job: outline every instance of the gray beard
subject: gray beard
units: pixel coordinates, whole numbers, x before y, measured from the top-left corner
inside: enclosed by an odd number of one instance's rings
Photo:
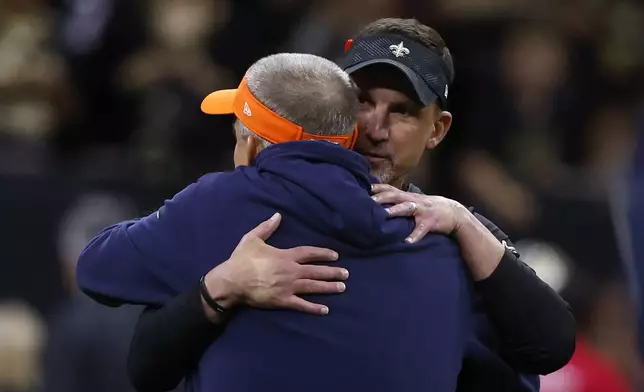
[[[371,171],[371,175],[378,179],[380,183],[385,184],[389,184],[396,179],[395,172],[392,166],[388,165]]]

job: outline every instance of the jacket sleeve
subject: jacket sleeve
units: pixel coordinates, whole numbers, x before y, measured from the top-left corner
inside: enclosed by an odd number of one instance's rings
[[[120,223],[106,228],[97,235],[86,247],[79,258],[77,269],[77,282],[80,289],[94,299],[107,305],[116,306],[126,303],[134,304],[161,305],[177,295],[199,278],[199,270],[189,263],[193,260],[197,242],[196,238],[195,221],[192,209],[198,208],[198,182],[189,186],[169,200],[157,211],[144,218]]]
[[[570,359],[575,350],[576,334],[576,323],[568,304],[549,286],[540,279],[531,268],[521,261],[507,235],[491,222],[479,214],[474,215],[501,241],[506,245],[506,252],[496,270],[486,279],[475,283],[475,291],[481,300],[483,307],[491,322],[497,330],[501,343],[500,351],[503,359],[517,371],[536,374],[549,374],[563,367]]]
[[[186,375],[195,370],[204,352],[210,345],[223,331],[226,325],[215,325],[206,318],[202,308],[199,285],[195,284],[193,288],[180,295],[161,308],[153,308],[149,307],[140,315],[130,347],[127,366],[128,375],[132,384],[138,392],[150,392],[167,391],[175,389]]]

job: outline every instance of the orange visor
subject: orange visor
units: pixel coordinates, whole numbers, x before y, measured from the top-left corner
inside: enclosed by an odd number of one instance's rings
[[[250,130],[258,136],[273,144],[291,141],[306,140],[324,140],[341,145],[350,149],[354,146],[358,134],[357,125],[352,134],[341,136],[327,136],[308,134],[301,127],[282,117],[268,108],[256,99],[250,91],[244,78],[237,89],[215,91],[207,96],[201,104],[201,109],[204,113],[213,115],[224,114],[233,114]]]

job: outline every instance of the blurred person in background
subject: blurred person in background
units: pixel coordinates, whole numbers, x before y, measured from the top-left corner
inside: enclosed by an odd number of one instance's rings
[[[133,53],[140,48],[145,39],[145,1],[115,0],[52,0],[56,17],[54,40],[58,51],[62,57],[69,79],[69,87],[72,93],[66,105],[65,118],[50,139],[64,168],[73,174],[79,167],[74,164],[80,160],[90,159],[100,151],[109,151],[101,158],[117,162],[124,159],[120,146],[129,140],[138,120],[136,111],[131,109],[137,105],[137,97],[127,93],[118,82],[121,65]],[[115,168],[123,167],[114,163]]]
[[[0,171],[7,173],[37,173],[45,171],[48,154],[43,143],[51,136],[58,123],[57,98],[66,94],[64,65],[59,57],[48,44],[53,30],[53,14],[44,0],[2,0],[0,4]]]
[[[495,72],[490,75],[490,69],[484,68],[480,80],[476,80],[476,74],[470,76],[472,96],[462,124],[462,146],[450,161],[457,169],[455,193],[463,200],[480,207],[482,212],[520,237],[536,236],[555,243],[600,275],[615,277],[621,273],[621,266],[617,259],[619,252],[607,199],[609,179],[618,172],[629,150],[632,137],[631,110],[627,99],[610,89],[598,75],[596,55],[585,53],[587,49],[573,46],[569,30],[551,20],[535,20],[526,17],[526,21],[506,21],[498,30],[510,32],[502,36],[498,58],[479,54]]]
[[[377,192],[381,203],[403,203],[391,210],[392,214],[415,215],[419,237],[436,225],[433,219],[452,221],[451,202],[440,198],[426,197],[437,203],[434,210],[418,189],[405,183],[406,176],[415,166],[425,150],[435,148],[445,135],[451,122],[451,114],[436,109],[435,105],[422,109],[415,109],[423,103],[416,103],[418,91],[439,91],[440,105],[444,104],[449,89],[441,83],[449,83],[449,65],[443,65],[443,61],[451,62],[449,53],[436,33],[413,20],[384,19],[375,23],[355,41],[361,46],[349,51],[346,66],[362,89],[360,125],[362,130],[356,149],[371,161],[373,174],[382,180],[413,192],[408,194],[386,186]],[[561,299],[518,260],[509,249],[500,266],[498,257],[491,256],[487,264],[482,261],[489,250],[498,247],[502,241],[510,246],[508,237],[491,223],[477,215],[498,238],[493,237],[481,223],[467,222],[477,228],[473,238],[486,238],[478,252],[470,250],[466,237],[457,236],[470,259],[469,266],[475,275],[483,277],[478,287],[493,325],[500,329],[498,338],[491,328],[480,332],[490,340],[474,349],[464,366],[459,386],[460,390],[512,387],[520,388],[521,380],[511,366],[533,373],[547,373],[563,365],[569,357],[574,340],[568,333],[573,331],[572,318]],[[149,385],[152,390],[171,385],[188,373],[201,353],[194,346],[204,347],[217,336],[217,329],[204,317],[198,290],[187,292],[161,310],[148,312],[142,316],[131,361],[135,374],[142,372],[140,385]],[[427,49],[435,51],[434,68],[425,70],[433,75],[442,75],[431,82],[413,79],[412,70],[407,74],[401,73],[397,65],[413,63],[391,60],[413,53],[421,58]],[[485,344],[501,344],[507,344],[502,360],[487,348]],[[246,249],[248,259],[258,254],[270,255],[280,251],[265,245],[262,251]],[[520,329],[514,311],[531,315],[530,321],[523,317]],[[435,117],[422,122],[417,118],[423,110]],[[371,44],[373,58],[363,55]],[[418,40],[434,40],[432,44],[421,44]],[[493,280],[489,275],[492,271],[499,272]],[[421,137],[421,128],[425,131],[422,142],[416,139]],[[556,330],[556,336],[543,332]],[[430,83],[431,89],[422,87],[424,83]],[[490,368],[495,368],[495,376],[490,375]],[[373,41],[379,39],[384,41],[378,45]],[[399,154],[389,158],[384,154]],[[177,354],[170,356],[162,354],[168,352]],[[532,355],[535,351],[546,355]],[[157,333],[163,326],[164,334]],[[541,308],[545,302],[552,304]],[[508,299],[517,299],[509,304]],[[527,312],[525,306],[532,306]]]
[[[78,257],[87,241],[104,226],[135,215],[136,211],[128,200],[108,193],[83,194],[67,211],[59,229],[60,258],[62,262],[62,276],[70,298],[58,308],[50,322],[49,335],[43,359],[44,373],[43,392],[122,392],[133,391],[126,374],[126,359],[129,343],[138,314],[140,309],[133,307],[111,309],[98,305],[80,293],[75,282],[75,270]]]
[[[634,311],[623,282],[616,280],[606,281],[602,276],[596,276],[582,267],[575,269],[568,282],[564,285],[562,294],[575,310],[579,331],[576,350],[569,364],[560,370],[542,378],[541,392],[633,392],[642,386],[640,363],[637,357]]]
[[[228,125],[219,120],[204,116],[197,110],[202,97],[209,91],[229,83],[233,79],[228,70],[214,63],[208,49],[209,42],[229,20],[231,11],[229,1],[195,0],[163,0],[148,2],[148,37],[144,46],[123,62],[118,79],[123,90],[141,97],[142,122],[135,131],[131,142],[134,147],[132,158],[141,169],[140,175],[149,183],[153,184],[163,180],[180,183],[182,178],[194,178],[200,175],[205,168],[227,166],[230,157],[227,143],[221,143],[221,136],[208,130]]]
[[[284,50],[297,52],[316,53],[324,57],[332,59],[339,59],[343,53],[337,43],[354,34],[356,26],[363,26],[374,20],[391,15],[402,15],[406,4],[404,0],[363,0],[359,1],[351,0],[331,0],[320,2],[314,2],[306,16],[296,24],[290,35],[282,45]]]
[[[589,125],[586,166],[587,174],[587,188],[592,189],[593,193],[606,195],[607,190],[614,185],[615,177],[621,177],[631,163],[635,151],[636,141],[635,123],[630,104],[624,100],[611,100],[602,105],[593,113]]]
[[[498,69],[500,80],[498,86],[481,86],[480,93],[485,95],[490,91],[497,91],[496,99],[488,99],[483,95],[476,100],[476,106],[467,119],[467,151],[460,161],[459,175],[464,192],[474,196],[471,202],[478,205],[494,219],[498,219],[505,226],[522,235],[535,225],[540,213],[542,194],[555,192],[568,181],[566,166],[568,147],[561,131],[566,128],[569,132],[584,125],[577,96],[571,91],[568,74],[568,51],[564,37],[550,26],[537,23],[527,23],[510,31],[501,52]]]
[[[46,331],[45,324],[36,311],[22,301],[12,300],[0,301],[0,392],[36,392],[42,384],[42,373],[39,360],[43,344],[46,338]]]
[[[225,13],[229,20],[216,35],[212,37],[210,44],[210,52],[217,60],[218,64],[230,70],[233,74],[234,80],[241,80],[246,69],[259,58],[267,56],[276,52],[297,52],[290,48],[281,51],[281,46],[287,39],[296,25],[314,9],[317,4],[326,3],[318,0],[310,1],[286,0],[254,0],[236,1],[227,0],[215,2],[226,8]]]

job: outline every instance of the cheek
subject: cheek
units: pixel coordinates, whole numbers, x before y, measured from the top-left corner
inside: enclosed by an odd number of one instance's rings
[[[426,135],[419,128],[416,124],[402,123],[393,124],[390,135],[390,142],[391,146],[395,151],[395,155],[401,164],[407,163],[413,165],[419,161],[425,150],[427,139]]]

